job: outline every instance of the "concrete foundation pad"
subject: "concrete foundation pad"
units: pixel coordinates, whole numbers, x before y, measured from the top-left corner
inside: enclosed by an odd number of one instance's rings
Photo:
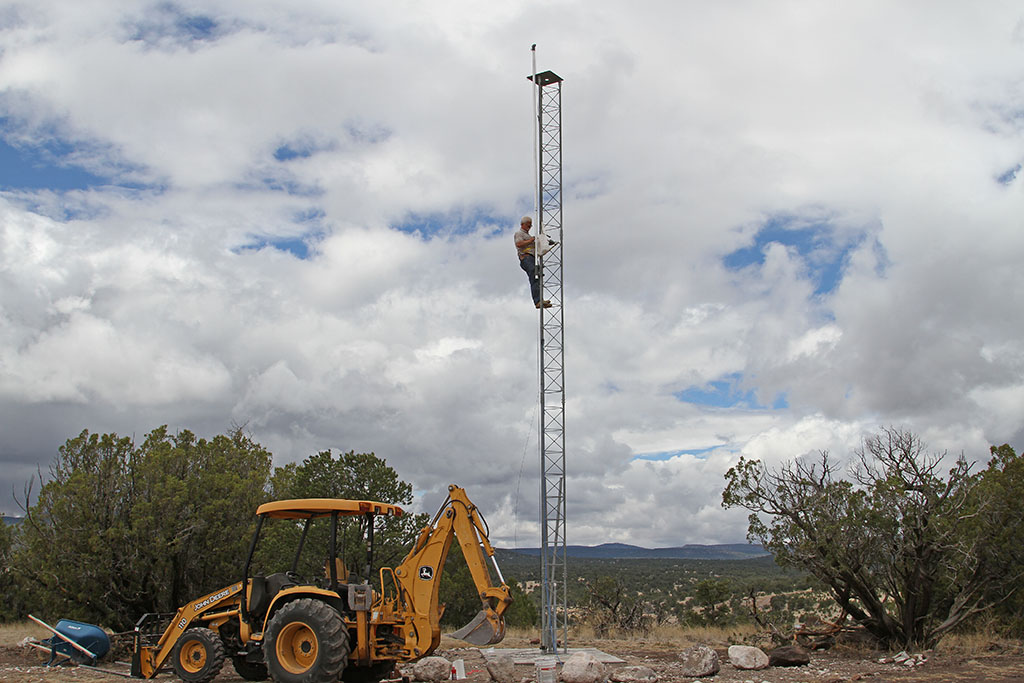
[[[594,656],[598,661],[608,664],[622,664],[626,661],[612,655],[608,654],[595,648],[570,648],[566,651],[560,650],[556,653],[546,653],[538,648],[524,648],[520,649],[504,648],[481,648],[480,650],[486,661],[502,655],[511,657],[515,665],[535,665],[539,658],[554,657],[560,664],[577,652],[585,652]]]

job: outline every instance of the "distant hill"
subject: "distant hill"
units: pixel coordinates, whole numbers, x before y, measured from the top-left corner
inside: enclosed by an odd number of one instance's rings
[[[15,517],[3,515],[2,518],[5,524],[10,525],[17,525],[22,521],[23,517]]]
[[[727,560],[748,559],[770,555],[762,546],[749,544],[723,544],[711,545],[689,544],[683,546],[651,549],[620,543],[608,543],[595,546],[568,545],[565,552],[569,558],[584,559],[680,559]],[[515,548],[513,552],[526,555],[540,556],[540,548]]]

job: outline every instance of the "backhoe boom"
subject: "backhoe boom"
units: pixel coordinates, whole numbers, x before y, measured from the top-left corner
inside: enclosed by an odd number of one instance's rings
[[[457,537],[481,601],[482,609],[469,624],[451,635],[479,646],[500,642],[504,636],[504,612],[513,599],[494,558],[494,550],[489,541],[485,522],[477,508],[469,499],[463,489],[453,484],[449,488],[449,496],[428,526],[423,529],[409,554],[395,569],[395,575],[411,607],[412,629],[407,630],[407,638],[415,638],[416,644],[406,643],[423,653],[433,652],[440,641],[438,594],[441,575],[453,538]],[[492,561],[498,582],[493,582],[487,564],[487,557]]]

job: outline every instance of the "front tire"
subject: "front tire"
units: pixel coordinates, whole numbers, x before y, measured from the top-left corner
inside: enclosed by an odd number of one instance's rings
[[[197,627],[188,629],[179,640],[172,651],[172,668],[177,676],[188,683],[207,683],[217,676],[223,665],[225,657],[225,650],[219,635],[210,629]]]
[[[348,633],[341,615],[329,605],[319,600],[304,598],[286,604],[273,616],[267,628],[264,651],[268,671],[276,683],[336,683],[346,665],[350,649]]]

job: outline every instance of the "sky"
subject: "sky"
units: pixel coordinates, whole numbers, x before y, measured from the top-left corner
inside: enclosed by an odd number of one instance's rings
[[[535,203],[532,43],[539,67],[561,75],[567,499],[568,544],[628,543],[648,547],[744,541],[747,512],[721,508],[725,472],[743,456],[774,466],[826,450],[845,463],[868,436],[890,425],[918,433],[930,451],[984,463],[992,444],[1024,448],[1024,15],[1020,3],[868,0],[856,3],[551,0],[546,2],[243,0],[184,2],[34,0],[0,5],[0,512],[15,514],[30,479],[46,476],[61,444],[85,430],[141,438],[160,424],[210,438],[241,426],[282,465],[324,450],[374,452],[414,486],[417,511],[434,511],[450,482],[462,485],[485,514],[496,546],[539,546],[537,314],[511,236]]]

